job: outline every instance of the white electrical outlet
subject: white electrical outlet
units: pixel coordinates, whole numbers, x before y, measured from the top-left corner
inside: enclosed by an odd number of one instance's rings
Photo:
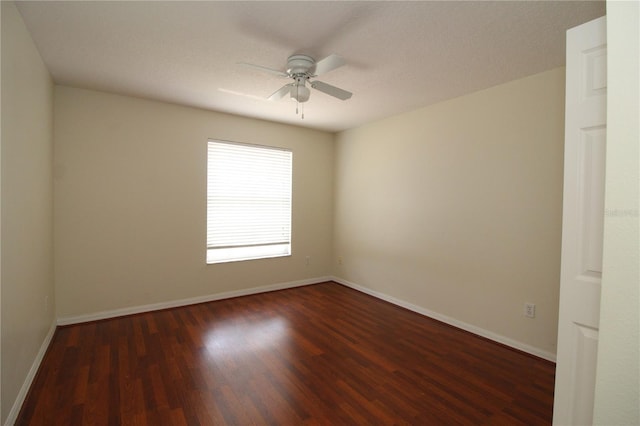
[[[305,261],[305,266],[309,266],[310,262],[310,256],[306,256]]]
[[[524,312],[525,317],[531,318],[535,318],[535,304],[531,303],[525,303]]]
[[[343,265],[343,259],[341,255],[339,258],[338,256],[338,265]]]

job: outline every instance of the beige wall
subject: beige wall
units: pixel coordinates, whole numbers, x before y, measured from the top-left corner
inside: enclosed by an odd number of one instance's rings
[[[55,203],[55,277],[58,314],[62,318],[124,308],[327,276],[330,263],[332,216],[333,136],[328,133],[151,101],[66,87],[57,86],[55,94],[55,160],[54,173]],[[209,265],[205,265],[206,199],[206,151],[208,138],[286,147],[293,149],[294,163],[293,178],[292,257]],[[310,266],[305,265],[305,256],[310,256]]]
[[[639,224],[640,184],[639,170],[640,156],[639,146],[640,134],[640,87],[638,77],[640,73],[640,6],[638,2],[607,1],[608,72],[607,150],[603,269],[596,385],[594,408],[594,425],[640,425],[640,228]]]
[[[1,417],[4,423],[54,320],[52,192],[52,126],[53,84],[14,4],[2,1],[2,13],[2,110],[1,182],[2,186],[1,225],[1,285],[2,398]]]
[[[560,68],[343,132],[336,138],[334,241],[333,269],[336,276],[349,282],[534,348],[555,357],[557,330],[562,200],[564,101],[564,68]],[[525,301],[537,304],[536,319],[527,319],[522,315]]]

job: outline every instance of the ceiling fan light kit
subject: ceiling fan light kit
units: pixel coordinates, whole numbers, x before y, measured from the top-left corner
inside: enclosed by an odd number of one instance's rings
[[[290,91],[290,98],[300,103],[303,103],[308,101],[310,97],[310,92],[309,88],[305,86],[304,82],[300,83],[296,83],[294,87]]]
[[[279,100],[288,94],[292,100],[295,100],[298,104],[307,102],[310,97],[310,90],[307,86],[307,81],[310,87],[341,100],[346,100],[352,97],[352,93],[318,80],[310,81],[313,78],[342,66],[346,63],[343,58],[335,54],[330,55],[323,59],[317,62],[310,56],[299,54],[295,54],[288,57],[286,71],[281,71],[258,65],[242,63],[253,68],[283,77],[292,78],[294,82],[285,85],[271,95],[268,100]],[[295,112],[298,113],[298,105]],[[301,117],[304,118],[304,110]]]

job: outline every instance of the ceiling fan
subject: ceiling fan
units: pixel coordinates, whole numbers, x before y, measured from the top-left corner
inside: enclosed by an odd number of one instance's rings
[[[318,80],[310,81],[318,76],[345,65],[345,61],[340,55],[332,54],[319,61],[315,61],[313,57],[302,54],[293,54],[287,60],[286,72],[258,65],[246,63],[240,64],[247,66],[279,76],[293,79],[293,82],[285,85],[271,95],[268,100],[279,100],[288,95],[298,103],[303,103],[308,101],[310,97],[310,90],[306,83],[312,88],[344,101],[352,97],[352,93],[342,89]],[[302,112],[302,118],[304,118],[304,112]],[[298,113],[298,107],[295,112]]]

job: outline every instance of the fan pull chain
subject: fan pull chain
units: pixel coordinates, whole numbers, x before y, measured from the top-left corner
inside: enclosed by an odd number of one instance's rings
[[[304,120],[304,104],[303,102],[301,109],[302,113],[301,115],[301,119]]]

